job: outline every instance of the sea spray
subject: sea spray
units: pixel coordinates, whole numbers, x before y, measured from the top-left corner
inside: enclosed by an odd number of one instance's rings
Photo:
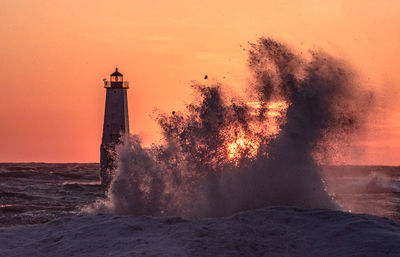
[[[188,105],[185,112],[174,112],[170,115],[163,114],[158,117],[165,143],[146,149],[141,146],[140,140],[136,135],[124,137],[122,144],[117,148],[118,166],[105,200],[100,200],[86,209],[91,211],[138,215],[178,215],[186,217],[208,217],[229,215],[238,211],[276,205],[338,209],[334,200],[327,193],[319,172],[318,162],[329,157],[333,145],[342,145],[354,131],[362,127],[367,109],[371,102],[372,97],[358,86],[356,77],[346,64],[320,51],[311,52],[311,61],[296,54],[287,46],[271,39],[261,38],[257,44],[252,44],[249,53],[249,67],[253,75],[249,86],[258,100],[232,98],[223,94],[220,85],[209,86],[201,85],[193,86],[199,97],[198,101]]]

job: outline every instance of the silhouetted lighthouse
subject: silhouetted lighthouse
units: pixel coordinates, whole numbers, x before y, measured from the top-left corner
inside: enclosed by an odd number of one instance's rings
[[[123,76],[116,67],[115,72],[110,75],[110,81],[104,80],[104,86],[106,89],[106,98],[104,119],[102,141],[100,152],[100,155],[101,181],[103,185],[108,186],[111,180],[113,171],[116,165],[112,153],[114,152],[115,146],[119,141],[121,136],[125,134],[129,134],[129,120],[128,113],[127,90],[129,87],[129,82],[123,80]]]

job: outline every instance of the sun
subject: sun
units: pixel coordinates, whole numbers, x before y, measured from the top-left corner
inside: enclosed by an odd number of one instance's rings
[[[256,140],[252,140],[251,138],[247,136],[241,131],[238,133],[234,133],[237,135],[228,143],[227,148],[227,154],[229,159],[232,160],[238,160],[244,157],[249,158],[255,157],[256,156],[259,144]]]
[[[278,118],[284,115],[289,105],[284,101],[272,101],[267,104],[267,114],[269,118],[266,122],[268,122],[267,126],[256,123],[257,124],[250,124],[252,133],[236,127],[231,127],[226,134],[226,143],[227,158],[237,164],[240,160],[244,158],[248,159],[255,158],[257,154],[260,143],[260,138],[256,136],[258,132],[259,133],[263,133],[265,135],[269,135],[273,136],[279,132],[279,122]],[[246,102],[249,106],[255,109],[261,108],[261,102]],[[257,115],[257,112],[254,112],[254,115]],[[263,129],[260,132],[260,128],[265,128]]]

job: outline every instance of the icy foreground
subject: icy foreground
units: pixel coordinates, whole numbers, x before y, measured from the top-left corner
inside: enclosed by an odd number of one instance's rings
[[[194,220],[186,220],[176,217],[132,217],[107,215],[85,216],[76,216],[60,219],[46,224],[5,228],[0,229],[0,256],[240,256],[382,256],[400,256],[400,223],[388,219],[367,215],[357,215],[343,212],[317,209],[299,209],[278,207],[262,209],[239,213],[231,217]]]

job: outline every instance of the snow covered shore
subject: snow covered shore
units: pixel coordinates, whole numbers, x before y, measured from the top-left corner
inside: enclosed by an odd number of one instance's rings
[[[192,220],[186,220],[176,217],[135,217],[108,215],[97,215],[71,216],[40,225],[8,227],[0,229],[0,256],[327,256],[400,256],[400,223],[388,219],[367,215],[359,215],[336,211],[316,209],[303,209],[276,207],[243,212],[229,217]]]

